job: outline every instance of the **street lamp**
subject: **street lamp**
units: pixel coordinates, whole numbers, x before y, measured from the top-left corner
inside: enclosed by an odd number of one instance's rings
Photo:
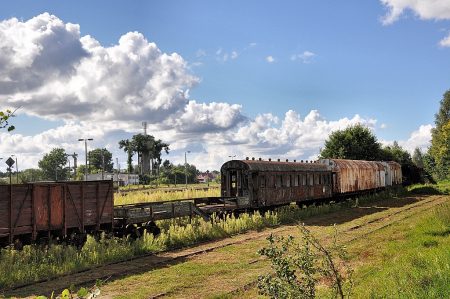
[[[87,141],[91,141],[94,139],[92,138],[86,138],[88,139],[84,138],[86,139],[78,139],[78,141],[84,141],[85,145],[85,181],[87,181],[88,170],[88,166],[87,161],[88,161],[87,146]]]
[[[11,157],[15,157],[16,167],[16,182],[18,185],[19,181],[19,171],[18,167],[17,156],[15,155],[11,155]]]
[[[187,180],[188,182],[187,175],[187,153],[189,153],[192,151],[189,151],[185,152],[185,186],[187,190]]]

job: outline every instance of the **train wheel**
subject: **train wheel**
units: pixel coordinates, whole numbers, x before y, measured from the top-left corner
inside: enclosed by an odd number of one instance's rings
[[[150,221],[146,223],[145,228],[149,234],[150,233],[154,235],[154,236],[158,236],[160,234],[161,230],[156,224],[154,221]]]

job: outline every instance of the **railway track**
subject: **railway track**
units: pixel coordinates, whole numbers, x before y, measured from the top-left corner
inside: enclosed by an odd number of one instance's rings
[[[266,230],[256,233],[247,233],[229,238],[197,245],[190,248],[165,252],[157,254],[147,254],[130,260],[113,263],[56,278],[50,281],[43,281],[17,287],[13,289],[3,290],[7,296],[16,296],[31,295],[36,291],[42,294],[50,293],[53,290],[57,290],[65,288],[70,284],[81,285],[93,284],[97,279],[116,278],[124,277],[128,275],[140,273],[164,266],[169,266],[188,259],[197,256],[222,248],[243,243],[257,239],[263,239],[272,233],[280,234],[287,233],[293,230],[296,225],[289,225]],[[392,208],[391,212],[382,215],[373,217],[366,221],[351,226],[342,231],[341,234],[344,239],[344,243],[353,241],[412,216],[421,211],[429,209],[448,200],[448,198],[443,196],[435,196],[426,198],[411,204],[396,208]],[[307,219],[306,223],[308,226],[317,224],[326,219],[332,217],[334,213],[338,213],[343,211],[337,211],[330,214],[326,214]],[[256,282],[252,282],[229,292],[233,293],[241,291],[252,286]],[[372,227],[367,231],[362,230],[370,225]],[[157,297],[162,297],[169,294],[157,294]],[[354,234],[361,231],[355,237]],[[385,223],[389,219],[393,220]],[[261,261],[251,261],[257,263]]]

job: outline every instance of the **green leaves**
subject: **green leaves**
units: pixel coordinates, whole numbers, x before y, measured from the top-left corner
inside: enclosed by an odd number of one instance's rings
[[[0,111],[0,129],[7,128],[7,131],[10,132],[14,130],[15,128],[15,126],[11,125],[9,125],[9,120],[10,118],[15,116],[14,113],[16,111],[12,111],[8,109],[4,111]]]
[[[366,127],[358,123],[357,125],[351,126],[343,130],[339,130],[332,133],[325,142],[325,147],[321,150],[320,157],[323,158],[351,159],[358,160],[380,160],[382,153],[381,145],[373,133]]]

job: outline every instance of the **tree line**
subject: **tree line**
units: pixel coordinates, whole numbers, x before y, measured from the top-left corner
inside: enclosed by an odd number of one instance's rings
[[[431,182],[439,180],[450,179],[450,89],[444,93],[440,103],[440,108],[438,112],[435,116],[435,126],[432,130],[431,146],[424,152],[419,148],[415,148],[412,156],[395,141],[392,145],[382,146],[373,133],[365,126],[359,124],[331,133],[320,153],[320,158],[330,158],[378,161],[396,161],[402,165],[402,171],[406,181],[410,183],[423,182]]]

